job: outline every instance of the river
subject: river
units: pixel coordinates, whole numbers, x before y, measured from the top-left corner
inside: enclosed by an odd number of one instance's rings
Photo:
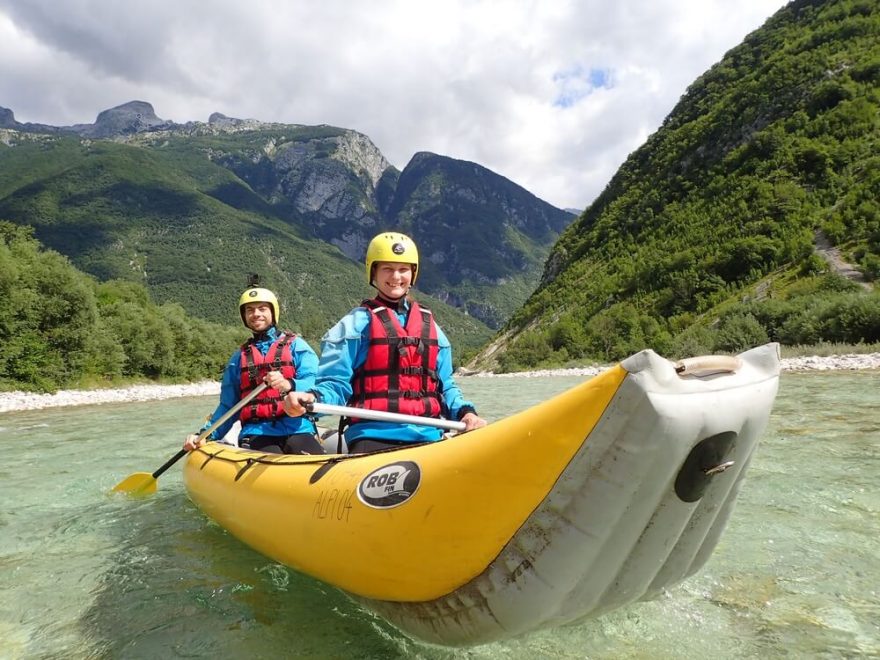
[[[181,441],[214,406],[213,396],[0,413],[0,658],[264,658],[293,657],[469,659],[520,658],[714,658],[880,656],[880,370],[855,372],[785,373],[769,427],[749,472],[728,528],[708,564],[696,575],[655,601],[634,604],[592,621],[469,649],[446,649],[413,641],[332,587],[285,568],[252,551],[210,521],[187,500],[177,465],[160,477],[158,494],[140,501],[107,492],[131,472],[155,470],[178,450]],[[459,384],[488,420],[496,419],[538,402],[582,380],[576,377],[462,379]]]

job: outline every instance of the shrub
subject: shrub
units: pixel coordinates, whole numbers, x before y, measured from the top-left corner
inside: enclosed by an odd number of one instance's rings
[[[621,303],[601,312],[590,319],[585,329],[591,356],[603,361],[609,362],[621,359],[646,348],[646,341],[643,329],[642,316],[632,304],[626,303]]]
[[[827,341],[841,341],[851,343],[871,343],[880,341],[880,295],[875,294],[871,296],[855,295],[836,301],[828,306],[823,312],[822,319],[823,339]]]
[[[716,340],[714,332],[710,329],[703,326],[694,325],[680,333],[673,338],[669,357],[678,358],[694,357],[709,354],[713,352]]]
[[[862,258],[860,263],[862,272],[867,280],[874,281],[880,279],[880,256],[874,255],[876,254],[866,253]]]
[[[521,334],[499,359],[499,365],[502,371],[514,371],[531,368],[550,358],[552,350],[544,334],[533,331],[526,331]]]
[[[737,352],[769,342],[769,337],[767,331],[753,315],[737,313],[728,316],[721,320],[716,336],[715,349],[720,351]]]
[[[582,325],[571,315],[566,315],[559,319],[550,329],[548,339],[551,346],[557,352],[565,350],[567,355],[571,357],[577,357],[583,355],[586,349],[587,341],[586,334]]]
[[[806,257],[801,263],[799,270],[799,274],[802,276],[809,276],[822,274],[828,271],[828,264],[822,257],[814,253]]]

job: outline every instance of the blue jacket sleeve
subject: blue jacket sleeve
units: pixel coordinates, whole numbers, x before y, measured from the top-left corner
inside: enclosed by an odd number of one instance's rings
[[[296,375],[293,384],[293,389],[300,391],[308,391],[314,388],[319,363],[317,355],[308,343],[300,337],[297,337],[292,347]]]
[[[205,430],[212,425],[229,410],[237,404],[241,397],[240,390],[241,375],[240,370],[240,352],[236,350],[225,367],[221,383],[220,400],[218,405],[203,426],[201,431]],[[238,419],[233,416],[207,437],[211,440],[218,440],[224,437]]]
[[[321,402],[336,405],[346,405],[352,396],[352,378],[355,370],[365,362],[368,344],[363,335],[369,323],[369,313],[365,308],[357,307],[344,317],[324,335],[316,382],[312,390]]]

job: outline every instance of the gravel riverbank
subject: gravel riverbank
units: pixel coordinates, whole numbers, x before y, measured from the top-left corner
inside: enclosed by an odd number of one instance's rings
[[[53,407],[91,404],[148,401],[191,396],[218,395],[220,388],[219,382],[205,381],[203,382],[179,385],[139,385],[116,389],[74,390],[60,390],[53,394],[38,394],[19,391],[7,392],[0,392],[0,413],[14,411],[39,409]]]
[[[791,358],[785,358],[781,360],[781,367],[783,372],[845,370],[859,370],[880,369],[880,353],[852,354],[820,357],[816,356]],[[500,378],[511,377],[522,378],[552,376],[589,376],[596,375],[605,370],[607,366],[592,366],[563,369],[553,369],[501,374],[485,373],[471,373],[467,377],[485,377]]]
[[[123,402],[135,402],[194,396],[218,395],[219,391],[219,382],[206,381],[197,383],[178,385],[139,385],[120,389],[78,390],[62,390],[52,394],[37,394],[18,391],[0,393],[0,413],[63,406]],[[815,371],[880,369],[880,353],[819,357],[803,357],[782,359],[782,371]],[[596,366],[579,368],[544,370],[504,374],[480,373],[472,374],[466,377],[511,377],[522,378],[552,376],[589,376],[598,374],[607,367]]]

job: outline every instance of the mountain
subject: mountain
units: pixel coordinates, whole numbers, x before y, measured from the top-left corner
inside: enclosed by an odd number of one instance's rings
[[[574,217],[569,213],[559,210],[503,177],[477,164],[428,153],[417,153],[401,173],[394,191],[385,208],[385,215],[404,231],[418,237],[420,249],[429,262],[420,285],[427,291],[485,321],[492,327],[497,327],[515,311],[536,286],[533,274],[540,273],[549,248]]]
[[[175,123],[158,119],[151,104],[141,101],[132,101],[117,107],[102,111],[93,124],[82,124],[66,127],[56,127],[43,124],[21,123],[16,120],[11,109],[0,107],[0,129],[10,129],[21,132],[52,134],[78,135],[82,137],[101,138],[118,136],[162,128],[173,128]]]
[[[615,359],[647,346],[679,354],[694,350],[731,348],[721,337],[738,333],[743,341],[777,339],[789,343],[880,340],[880,298],[823,272],[826,266],[816,253],[815,238],[823,232],[868,279],[880,278],[880,6],[873,0],[796,0],[788,4],[692,84],[656,133],[627,159],[599,197],[563,233],[548,257],[539,287],[471,366],[513,368],[576,358]]]
[[[21,123],[16,120],[12,110],[4,107],[0,107],[0,129],[10,129],[16,131],[42,133],[52,134],[65,132],[64,129],[47,125],[30,123]]]
[[[316,241],[335,246],[351,261],[360,265],[368,240],[380,230],[394,229],[411,233],[422,251],[425,266],[420,278],[420,289],[492,327],[499,327],[527,297],[539,281],[543,262],[561,231],[575,218],[571,213],[553,207],[512,182],[476,164],[427,153],[417,153],[402,172],[393,167],[365,135],[337,127],[276,124],[212,114],[207,123],[176,124],[157,117],[150,103],[134,101],[99,113],[95,123],[56,127],[18,123],[9,109],[0,109],[0,140],[24,158],[0,151],[0,167],[25,168],[5,177],[5,190],[0,190],[0,217],[34,225],[41,242],[70,256],[78,266],[105,278],[100,261],[113,258],[114,229],[88,233],[90,244],[73,253],[44,231],[47,221],[35,208],[34,194],[41,189],[55,198],[56,222],[72,221],[69,230],[75,233],[84,213],[92,224],[102,225],[97,201],[107,194],[114,200],[111,215],[123,215],[132,232],[141,220],[142,205],[170,193],[171,198],[197,192],[198,203],[222,204],[223,212],[201,214],[204,236],[212,235],[212,220],[269,223],[307,243]],[[97,153],[103,161],[101,172],[112,181],[115,167],[137,169],[136,162],[147,162],[157,171],[151,190],[141,191],[141,197],[115,194],[131,185],[131,180],[110,182],[89,194],[88,167],[94,167]],[[76,178],[86,194],[57,196],[53,186],[65,179]],[[74,158],[61,179],[43,159],[51,157],[60,165],[64,157]],[[158,234],[150,230],[139,233],[141,250],[150,250],[150,242],[162,243]],[[165,208],[152,209],[148,226],[174,210],[175,203],[166,199]],[[157,293],[175,279],[170,270],[163,285],[152,281],[152,271],[145,276],[147,285]],[[214,252],[220,245],[206,249],[219,264],[224,258]],[[186,224],[186,214],[176,222]]]
[[[212,149],[211,158],[236,174],[260,199],[272,206],[279,215],[303,232],[337,246],[348,258],[360,262],[370,239],[380,230],[392,228],[411,234],[427,262],[420,277],[421,289],[496,328],[526,299],[537,284],[548,250],[574,216],[543,201],[512,182],[477,164],[427,153],[417,153],[401,172],[392,167],[367,137],[355,132],[325,126],[304,128],[300,137],[272,139],[265,144],[243,148],[240,141]]]
[[[85,139],[68,135],[0,132],[0,141],[14,145],[0,148],[0,218],[32,227],[42,244],[69,257],[74,266],[102,281],[118,279],[144,283],[157,303],[178,302],[189,312],[204,319],[230,325],[240,324],[236,305],[249,273],[261,273],[264,285],[278,292],[282,310],[282,325],[290,326],[313,341],[355,304],[372,293],[364,280],[362,265],[354,263],[333,246],[305,234],[279,214],[280,205],[268,204],[232,173],[180,140],[168,139],[164,146],[148,148],[127,142]],[[428,301],[449,333],[463,348],[479,346],[491,333],[481,322],[433,299]]]

